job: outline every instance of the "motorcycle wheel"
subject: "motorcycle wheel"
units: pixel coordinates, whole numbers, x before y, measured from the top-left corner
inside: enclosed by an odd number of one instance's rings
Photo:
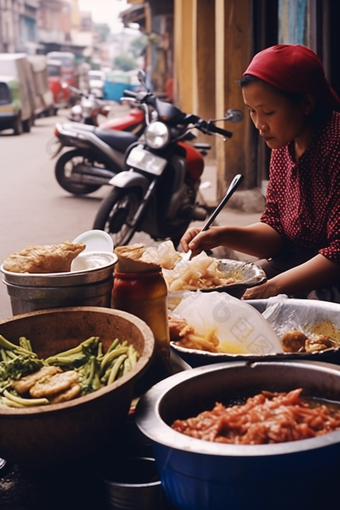
[[[60,186],[67,191],[75,195],[82,195],[92,193],[99,189],[102,186],[96,185],[75,183],[71,181],[71,178],[73,167],[80,163],[88,163],[92,166],[100,162],[90,159],[88,153],[80,149],[76,149],[64,153],[57,161],[55,169],[55,177]]]
[[[93,225],[93,229],[103,230],[110,234],[113,240],[114,247],[128,244],[132,238],[136,230],[136,227],[130,224],[141,202],[141,195],[134,189],[124,190],[113,188],[109,195],[105,198],[104,198],[98,211]]]

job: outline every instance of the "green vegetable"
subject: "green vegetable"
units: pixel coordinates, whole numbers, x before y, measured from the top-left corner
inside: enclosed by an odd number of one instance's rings
[[[114,350],[119,344],[119,340],[117,337],[112,343],[107,352],[107,354]]]
[[[101,388],[106,385],[110,384],[134,368],[138,358],[138,353],[132,345],[128,345],[126,341],[120,343],[118,339],[114,339],[106,353],[103,355],[103,345],[99,337],[93,336],[81,343],[76,347],[51,356],[44,360],[38,358],[37,354],[33,352],[31,342],[25,337],[19,337],[19,345],[14,344],[0,335],[0,405],[5,405],[11,407],[20,407],[49,404],[48,399],[42,399],[24,398],[11,388],[11,380],[18,380],[27,375],[38,371],[42,366],[51,365],[57,366],[64,370],[77,370],[79,377],[79,383],[82,389],[81,394],[85,395]]]
[[[123,362],[127,357],[127,355],[125,354],[121,354],[115,361],[112,367],[107,384],[111,384],[116,379],[119,368],[120,370],[121,365]]]
[[[19,345],[26,350],[32,353],[33,353],[32,347],[30,341],[25,337],[19,337]]]
[[[128,356],[124,361],[123,375],[124,375],[132,370],[133,367],[132,366],[131,361]]]
[[[119,356],[128,352],[128,347],[116,345],[118,346],[113,350],[105,355],[102,360],[101,362],[100,369],[102,374],[104,370],[106,366],[106,365],[110,364],[113,360]]]
[[[1,335],[0,336],[0,348],[2,348],[7,350],[12,351],[16,354],[21,355],[19,354],[32,356],[37,358],[37,355],[30,350],[20,345],[19,346],[14,344],[7,340]]]
[[[40,360],[36,357],[32,357],[19,355],[14,358],[9,357],[7,361],[0,361],[0,393],[11,385],[11,379],[17,380],[23,377],[40,369],[44,364],[43,360]]]
[[[3,392],[4,397],[5,397],[9,400],[13,401],[15,403],[24,407],[30,406],[43,405],[49,404],[49,403],[48,399],[44,398],[31,398],[31,399],[19,397],[11,393],[5,389]]]
[[[82,395],[90,393],[97,390],[103,386],[99,378],[99,362],[95,356],[91,356],[87,363],[78,369],[79,378],[79,382],[82,388]]]
[[[133,369],[137,362],[138,358],[138,354],[137,352],[132,345],[129,345],[128,352],[129,362],[130,360],[131,365],[131,369]]]
[[[66,367],[71,367],[76,368],[81,366],[88,361],[89,358],[93,355],[98,356],[99,345],[101,344],[99,337],[93,337],[95,336],[89,338],[80,344],[76,347],[62,352],[50,357],[45,360],[47,364],[59,366],[68,369],[70,369]]]

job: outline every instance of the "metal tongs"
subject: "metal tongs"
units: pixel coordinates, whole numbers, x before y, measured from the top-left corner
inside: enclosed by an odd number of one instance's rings
[[[233,179],[229,186],[229,187],[225,195],[206,222],[202,228],[200,232],[207,231],[210,226],[221,211],[227,202],[231,197],[243,179],[244,176],[241,174],[237,174]],[[192,254],[192,250],[187,251],[182,257],[183,260],[188,261],[191,259]]]

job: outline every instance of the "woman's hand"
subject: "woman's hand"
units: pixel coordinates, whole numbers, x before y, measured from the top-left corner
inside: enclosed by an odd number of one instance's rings
[[[192,227],[186,231],[181,240],[181,245],[185,253],[190,249],[192,250],[194,256],[198,254],[203,251],[208,252],[214,248],[219,246],[220,242],[217,236],[218,231],[218,227],[214,227],[207,230],[208,231],[201,232],[200,228]]]
[[[283,293],[280,287],[274,278],[270,280],[265,283],[251,288],[246,290],[243,295],[241,299],[243,300],[254,299],[263,299],[278,295]]]
[[[319,254],[308,261],[284,272],[267,281],[266,283],[246,290],[241,299],[252,299],[267,298],[280,294],[284,294],[291,296],[303,293],[307,293],[315,289],[335,284],[340,281],[340,265],[327,259],[323,255]]]

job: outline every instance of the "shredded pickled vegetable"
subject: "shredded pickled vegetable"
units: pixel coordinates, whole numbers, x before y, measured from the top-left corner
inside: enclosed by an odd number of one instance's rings
[[[171,427],[175,430],[192,437],[213,442],[235,444],[267,444],[287,442],[310,438],[326,434],[340,428],[340,409],[323,403],[316,404],[299,398],[303,389],[299,388],[286,393],[273,393],[265,391],[247,399],[245,404],[226,407],[220,403],[216,403],[214,408],[210,411],[205,411],[196,416],[183,420],[175,420]]]

